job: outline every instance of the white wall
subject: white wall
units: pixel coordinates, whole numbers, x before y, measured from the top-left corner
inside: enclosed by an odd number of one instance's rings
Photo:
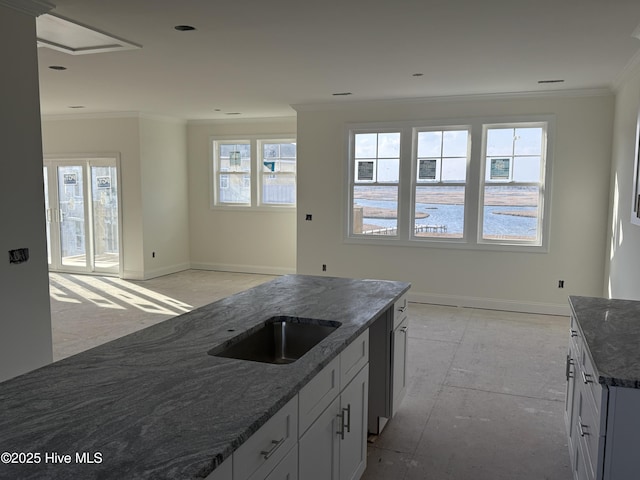
[[[640,103],[640,67],[629,73],[617,92],[613,140],[613,157],[611,183],[611,218],[608,230],[608,258],[609,262],[607,271],[605,297],[640,300],[640,234],[640,226],[633,225],[630,221],[632,206],[634,164],[636,134],[636,125]]]
[[[52,362],[51,330],[45,228],[43,179],[38,76],[34,18],[0,5],[0,56],[3,60],[3,70],[0,80],[2,95],[0,114],[0,129],[3,149],[2,172],[0,176],[0,203],[2,210],[2,229],[0,235],[0,380],[4,380]],[[8,251],[18,248],[28,248],[30,257],[26,263],[9,264]]]
[[[411,298],[418,301],[552,313],[567,313],[567,295],[602,295],[605,258],[614,99],[612,94],[603,93],[589,96],[507,97],[503,98],[401,102],[351,103],[332,107],[298,106],[298,229],[297,270],[304,274],[322,274],[321,265],[327,263],[327,275],[382,278],[408,281],[413,284]],[[345,122],[372,122],[527,114],[554,114],[556,119],[556,141],[554,154],[550,248],[548,253],[523,253],[412,247],[393,247],[345,244],[343,240],[343,213],[346,209],[343,193],[345,151]],[[313,214],[313,222],[299,221],[306,212]],[[557,289],[558,279],[565,280],[565,289]]]
[[[188,124],[189,198],[189,212],[191,265],[195,268],[229,271],[277,274],[294,273],[296,268],[296,210],[278,211],[215,210],[210,207],[211,136],[227,136],[296,134],[296,118],[256,119],[244,121],[218,122],[192,122]]]
[[[120,153],[120,166],[123,240],[121,256],[124,267],[124,278],[144,279],[144,268],[142,186],[140,158],[140,146],[139,119],[137,115],[125,117],[102,117],[78,116],[67,118],[44,118],[42,122],[43,149],[45,154]]]
[[[189,249],[188,200],[186,138],[186,124],[181,121],[140,117],[140,157],[143,213],[143,239],[144,279],[179,271],[189,268]]]

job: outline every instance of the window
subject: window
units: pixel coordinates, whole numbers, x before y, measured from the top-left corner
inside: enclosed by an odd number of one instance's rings
[[[421,131],[416,131],[414,190],[413,237],[446,238],[463,238],[467,167],[469,155],[469,130],[456,128],[445,130],[441,129]]]
[[[540,213],[543,205],[544,195],[544,158],[545,128],[543,124],[527,126],[498,126],[484,125],[485,149],[484,155],[485,173],[481,193],[482,198],[481,225],[481,238],[483,242],[500,242],[507,241],[511,243],[540,244],[543,217]]]
[[[353,125],[348,127],[348,202],[347,241],[387,243],[405,245],[447,245],[455,248],[516,249],[522,248],[543,250],[547,249],[549,208],[547,184],[550,176],[550,125],[554,119],[550,117],[531,117],[507,122],[485,121],[474,119],[457,123],[433,125],[406,122],[373,126]]]
[[[296,193],[296,143],[289,140],[276,141],[271,140],[267,141],[260,141],[261,161],[261,205],[295,205]]]
[[[399,171],[400,155],[400,132],[363,132],[354,134],[354,148],[355,168],[351,191],[353,202],[351,210],[353,230],[354,234],[396,236],[397,232]]]
[[[245,139],[232,139],[220,138],[212,139],[213,181],[212,206],[217,207],[264,207],[268,208],[287,207],[295,207],[296,191],[296,140],[289,137],[282,138],[250,137]]]

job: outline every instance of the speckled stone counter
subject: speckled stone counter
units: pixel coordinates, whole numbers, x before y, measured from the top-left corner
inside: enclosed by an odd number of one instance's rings
[[[569,296],[569,302],[572,310],[587,346],[599,383],[610,386],[615,386],[631,388],[640,388],[640,302],[636,301],[609,299],[590,297]]]
[[[40,462],[29,464],[0,464],[0,479],[188,479],[205,477],[287,402],[317,373],[409,289],[409,283],[288,275],[232,296],[0,384],[0,452],[40,453]],[[277,365],[215,357],[207,354],[208,350],[278,314],[342,322],[341,326],[293,364]],[[85,463],[79,463],[76,454],[84,455]],[[71,464],[63,463],[66,454],[71,456]]]

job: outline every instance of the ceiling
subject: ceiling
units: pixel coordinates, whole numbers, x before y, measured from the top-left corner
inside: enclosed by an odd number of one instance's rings
[[[396,99],[561,90],[614,88],[624,71],[640,59],[640,1],[636,0],[330,0],[316,1],[292,0],[53,0],[57,7],[51,12],[139,45],[140,49],[77,56],[46,48],[38,48],[42,114],[47,115],[114,112],[136,112],[191,120],[293,116],[292,104],[351,102],[378,99]],[[177,32],[175,25],[194,25],[195,31]],[[565,80],[561,83],[539,84],[539,80]],[[48,68],[54,65],[67,67],[63,71]],[[333,96],[348,91],[350,96]]]

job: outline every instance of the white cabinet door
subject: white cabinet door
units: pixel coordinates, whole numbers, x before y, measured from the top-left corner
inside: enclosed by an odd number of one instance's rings
[[[367,445],[368,386],[369,369],[367,364],[355,377],[349,385],[343,390],[340,398],[342,416],[339,420],[338,431],[344,430],[344,437],[340,441],[340,480],[356,480],[360,478],[366,467]]]
[[[392,417],[396,414],[402,400],[406,394],[407,386],[407,356],[408,334],[408,317],[405,317],[403,321],[393,330],[393,356],[392,399]]]
[[[338,396],[329,406],[315,421],[312,425],[299,440],[299,478],[306,480],[339,480],[339,458],[340,438],[338,434],[340,423],[340,400]]]

